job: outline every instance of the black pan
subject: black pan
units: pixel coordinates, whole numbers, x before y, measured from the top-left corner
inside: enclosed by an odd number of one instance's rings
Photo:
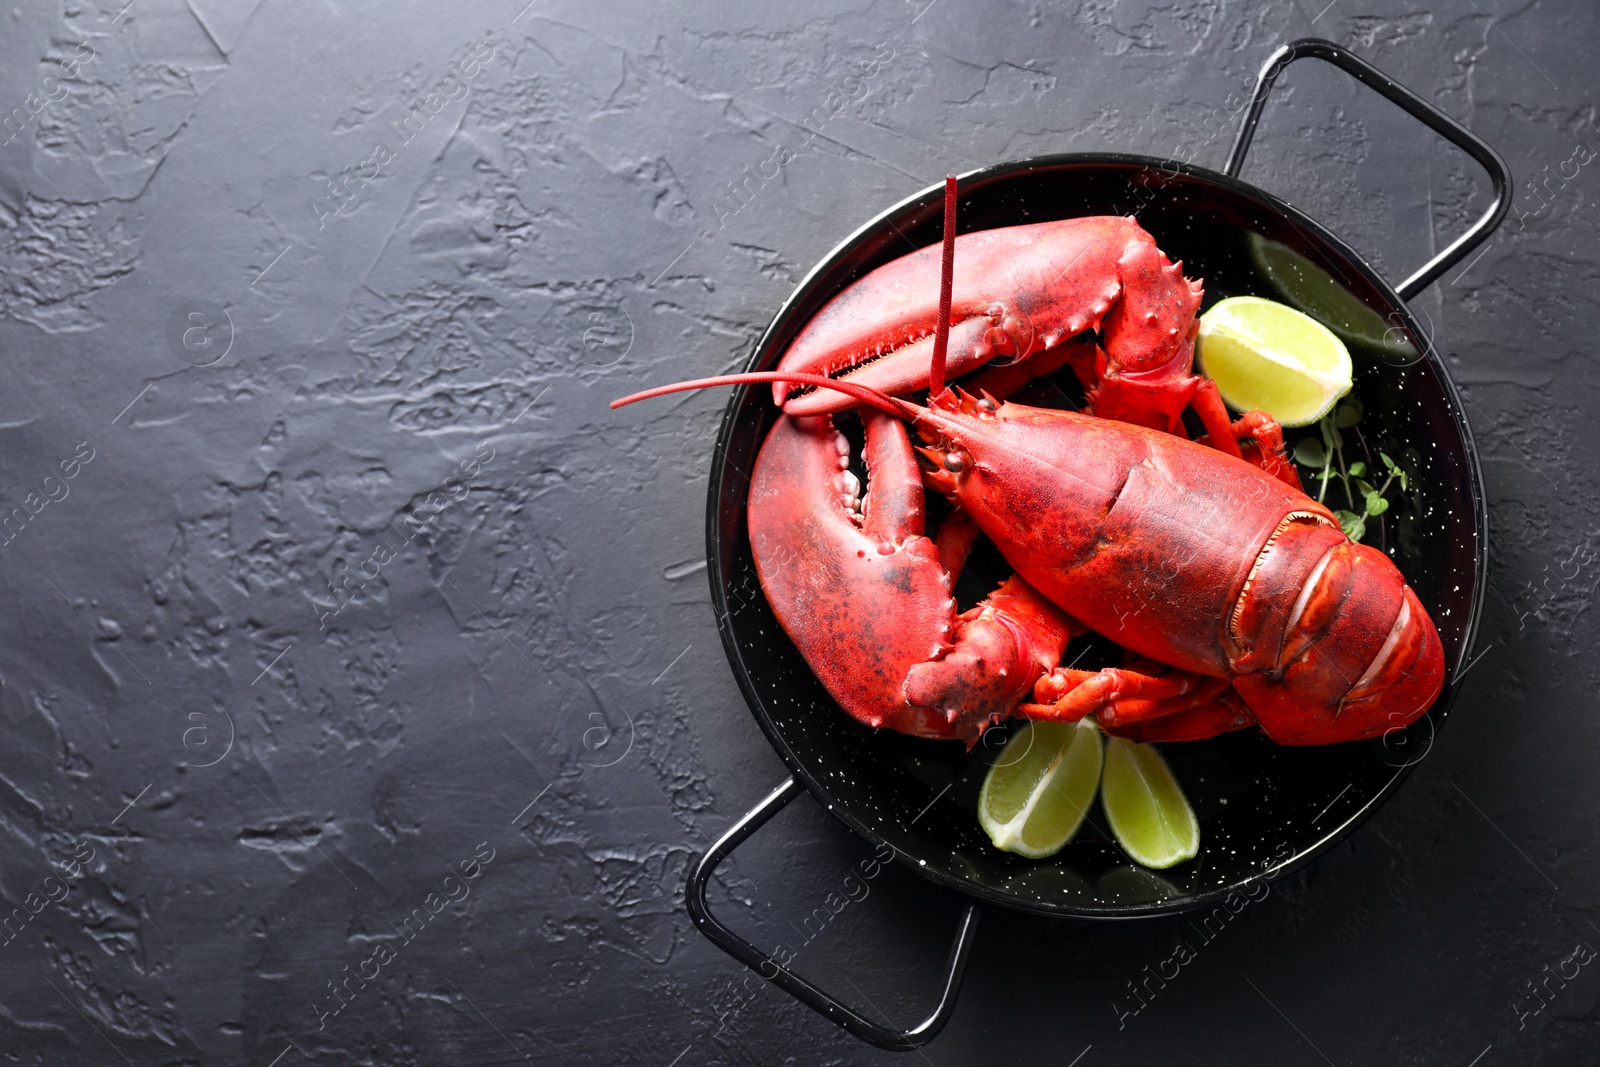
[[[757,585],[745,525],[748,473],[776,413],[765,386],[740,388],[731,398],[714,455],[708,505],[709,574],[720,630],[732,670],[755,718],[792,774],[699,859],[688,878],[687,907],[702,932],[748,966],[862,1038],[887,1049],[913,1049],[934,1037],[953,1007],[981,902],[1045,915],[1092,919],[1158,916],[1204,908],[1295,870],[1333,846],[1375,810],[1427,751],[1456,694],[1455,678],[1470,652],[1484,591],[1487,532],[1481,477],[1467,419],[1445,365],[1405,303],[1486,238],[1509,207],[1510,174],[1493,148],[1349,52],[1329,42],[1308,38],[1283,47],[1266,64],[1224,173],[1149,157],[1115,154],[1058,155],[1002,164],[962,176],[958,224],[961,232],[1085,215],[1135,214],[1167,255],[1205,283],[1207,305],[1230,295],[1305,296],[1317,286],[1336,286],[1366,309],[1329,324],[1347,335],[1356,365],[1355,395],[1366,405],[1354,448],[1403,457],[1419,472],[1415,505],[1385,516],[1378,535],[1438,624],[1451,677],[1429,714],[1410,727],[1371,741],[1310,748],[1278,747],[1253,730],[1163,749],[1201,818],[1203,846],[1198,859],[1159,874],[1130,866],[1116,847],[1088,826],[1069,847],[1048,860],[1027,860],[992,848],[978,824],[974,806],[984,764],[957,743],[921,740],[861,726],[832,701],[778,625]],[[807,789],[851,829],[931,881],[971,898],[952,950],[940,1005],[921,1026],[903,1032],[871,1021],[754,947],[711,915],[705,892],[716,865],[787,802]],[[1270,87],[1285,65],[1305,55],[1329,61],[1374,89],[1466,151],[1488,170],[1497,198],[1473,229],[1395,289],[1339,238],[1288,204],[1236,178]],[[942,240],[942,186],[933,186],[891,208],[850,236],[807,276],[762,336],[746,369],[771,370],[801,327],[835,294],[872,269],[911,250]],[[1316,267],[1287,269],[1286,248]]]

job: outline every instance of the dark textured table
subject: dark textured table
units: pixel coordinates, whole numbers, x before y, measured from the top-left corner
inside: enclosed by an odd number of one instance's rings
[[[704,484],[721,395],[608,412],[605,401],[639,386],[734,368],[802,273],[863,219],[951,171],[1056,150],[1128,150],[1220,166],[1254,72],[1274,46],[1313,33],[1348,45],[1498,146],[1519,180],[1514,210],[1488,247],[1415,301],[1466,394],[1487,477],[1494,552],[1479,652],[1447,728],[1396,796],[1348,841],[1204,938],[1179,918],[1102,926],[989,912],[953,1019],[919,1059],[932,1063],[1600,1064],[1600,784],[1592,600],[1600,575],[1596,476],[1596,8],[1580,1],[1403,3],[981,3],[971,0],[753,7],[700,0],[356,5],[290,0],[97,0],[8,8],[0,80],[0,339],[0,718],[0,1061],[33,1064],[656,1064],[889,1062],[749,974],[694,932],[681,907],[686,864],[784,774],[734,687],[714,626],[703,561]],[[752,938],[795,950],[795,968],[902,1026],[926,1011],[959,903],[892,864],[802,927],[871,851],[808,799],[741,851],[717,889],[719,907]],[[1488,198],[1471,161],[1329,67],[1300,64],[1271,104],[1244,176],[1324,219],[1396,280],[1463,229]],[[1130,989],[1184,942],[1194,949],[1173,978],[1136,1001]]]

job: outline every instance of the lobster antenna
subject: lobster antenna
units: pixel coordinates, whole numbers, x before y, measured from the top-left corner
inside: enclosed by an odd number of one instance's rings
[[[939,395],[944,390],[952,299],[954,251],[956,233],[957,177],[949,174],[945,180],[943,235],[941,274],[940,307],[929,379],[930,397]]]
[[[855,383],[837,380],[821,375],[799,372],[747,372],[679,382],[642,391],[610,402],[609,406],[614,409],[643,400],[672,393],[726,385],[737,385],[749,383],[776,382],[825,388],[844,393],[898,418],[914,417],[920,409],[916,405],[889,396],[878,390]]]

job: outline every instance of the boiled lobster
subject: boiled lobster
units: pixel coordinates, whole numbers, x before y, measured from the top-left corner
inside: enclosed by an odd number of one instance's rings
[[[1259,411],[1231,421],[1212,384],[1192,374],[1195,317],[1203,293],[1132,218],[1093,217],[990,230],[955,237],[953,185],[947,188],[946,243],[871,271],[837,296],[796,336],[775,372],[726,376],[662,387],[616,401],[615,406],[667,392],[733,382],[769,381],[784,412],[763,444],[753,473],[748,509],[751,546],[761,586],[778,619],[833,698],[861,723],[974,744],[988,725],[1009,716],[1074,721],[1092,714],[1107,732],[1141,740],[1194,740],[1256,724],[1278,744],[1310,745],[1368,738],[1407,725],[1425,712],[1442,688],[1444,655],[1437,631],[1420,601],[1385,553],[1347,539],[1330,511],[1303,493],[1275,421]],[[976,607],[958,613],[953,584],[980,532],[991,540],[1015,572]],[[1067,363],[1084,382],[1083,413],[1013,404],[1004,398],[1026,381]],[[1069,640],[1092,629],[1128,650],[1122,666],[1080,671],[1061,664]],[[849,471],[850,446],[831,416],[861,405],[869,490]],[[947,496],[953,507],[933,539],[925,531],[924,486]],[[999,355],[1012,364],[983,370],[962,389],[942,385]],[[1181,414],[1192,405],[1207,434],[1190,441]],[[926,405],[896,396],[932,386]],[[925,445],[912,447],[908,423]]]

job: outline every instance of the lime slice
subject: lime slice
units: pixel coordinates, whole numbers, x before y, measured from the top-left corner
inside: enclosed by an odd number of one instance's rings
[[[1067,844],[1080,827],[1099,787],[1102,765],[1102,745],[1098,728],[1087,718],[1075,724],[1049,721],[1028,722],[1012,737],[988,771],[980,793],[978,811],[980,824],[997,848],[1032,858],[1049,857]]]
[[[1199,825],[1186,797],[1155,746],[1112,737],[1106,753],[1101,800],[1113,836],[1132,859],[1148,868],[1165,869],[1196,857],[1199,845]]]
[[[1202,372],[1214,380],[1224,400],[1237,410],[1263,409],[1285,427],[1306,426],[1323,417],[1352,386],[1352,365],[1348,351],[1340,339],[1319,322],[1289,306],[1259,297],[1244,296],[1224,299],[1201,316],[1196,351]]]
[[[1280,243],[1253,233],[1248,238],[1252,261],[1258,271],[1287,302],[1321,322],[1347,343],[1378,351],[1386,356],[1415,359],[1418,354],[1403,330],[1390,328],[1392,324],[1352,293],[1334,276],[1305,256]]]

